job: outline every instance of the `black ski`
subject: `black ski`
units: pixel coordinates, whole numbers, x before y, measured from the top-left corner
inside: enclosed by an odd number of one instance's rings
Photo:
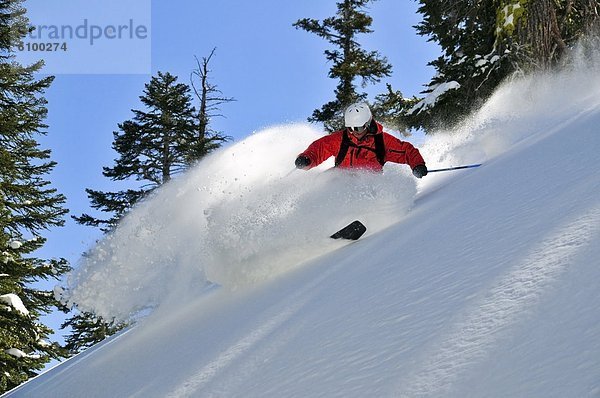
[[[351,223],[347,226],[338,231],[329,237],[335,239],[343,239],[356,240],[360,238],[366,231],[366,226],[357,220]]]

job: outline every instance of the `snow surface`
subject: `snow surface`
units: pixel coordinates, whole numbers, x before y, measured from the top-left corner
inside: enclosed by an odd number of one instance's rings
[[[319,134],[306,125],[278,126],[258,133],[209,157],[200,167],[166,187],[132,213],[114,235],[96,247],[73,277],[68,298],[104,315],[125,318],[148,306],[155,310],[134,327],[44,373],[7,395],[13,397],[592,397],[600,397],[600,166],[600,73],[596,65],[575,64],[567,70],[511,82],[502,87],[488,103],[452,135],[440,134],[426,139],[420,147],[431,169],[484,161],[481,168],[434,174],[416,182],[404,166],[388,165],[383,175],[352,175],[320,170],[291,172],[293,157]],[[354,243],[330,242],[327,236],[347,221],[363,219],[370,231]]]
[[[29,312],[18,295],[10,293],[11,294],[0,295],[0,302],[9,306],[9,308],[13,308],[17,311],[26,316],[29,315]]]
[[[437,85],[426,97],[421,100],[406,113],[411,114],[418,113],[431,108],[436,104],[440,97],[450,90],[454,90],[459,88],[460,84],[454,80],[449,82],[445,82]],[[482,66],[481,62],[480,60],[476,66]],[[483,63],[487,63],[484,60]]]

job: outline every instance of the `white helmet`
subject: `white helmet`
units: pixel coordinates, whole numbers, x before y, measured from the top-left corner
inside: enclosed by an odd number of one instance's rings
[[[354,128],[361,128],[371,121],[372,115],[368,105],[362,102],[350,105],[345,111],[344,116],[345,123],[345,127]]]

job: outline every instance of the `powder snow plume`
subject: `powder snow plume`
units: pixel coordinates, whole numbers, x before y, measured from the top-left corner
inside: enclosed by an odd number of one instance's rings
[[[368,226],[368,234],[381,230],[402,218],[412,206],[416,192],[416,185],[408,167],[403,165],[387,165],[383,174],[329,170],[332,164],[326,163],[311,171],[295,171],[293,165],[296,155],[323,133],[305,124],[293,124],[268,128],[208,156],[193,169],[157,190],[155,194],[129,213],[114,232],[107,236],[88,252],[69,279],[68,302],[77,304],[80,310],[91,311],[107,319],[126,319],[141,310],[181,299],[187,295],[198,295],[212,282],[232,290],[267,279],[286,271],[307,260],[334,250],[347,243],[332,240],[328,236],[357,218]]]
[[[442,130],[436,131],[429,135],[418,145],[429,169],[441,168],[474,163],[485,163],[517,147],[529,146],[569,124],[586,114],[595,111],[600,105],[600,81],[597,77],[600,70],[600,41],[596,39],[584,40],[572,49],[560,68],[525,76],[515,76],[506,80],[485,103],[482,107],[464,120],[457,127],[450,131]],[[439,173],[430,175],[419,182],[419,191],[439,185],[439,179],[452,178],[457,173]]]
[[[368,226],[367,236],[401,220],[413,206],[416,195],[441,186],[440,180],[466,175],[470,172],[433,173],[417,183],[406,165],[386,164],[383,174],[366,174],[358,172],[326,171],[333,165],[331,161],[311,171],[293,171],[293,160],[308,144],[324,134],[305,124],[272,126],[237,143],[221,149],[204,159],[198,166],[164,186],[126,216],[115,232],[105,238],[90,250],[70,277],[67,300],[82,309],[107,318],[126,319],[140,310],[166,303],[177,303],[180,298],[201,294],[211,283],[233,290],[264,280],[287,271],[310,259],[334,250],[346,243],[331,240],[327,236],[357,218]],[[512,149],[533,145],[547,134],[551,134],[600,106],[600,80],[596,79],[600,63],[596,57],[588,57],[575,53],[572,62],[560,71],[511,80],[502,85],[485,105],[452,131],[439,131],[418,143],[420,136],[414,138],[430,169],[493,161]],[[586,46],[574,49],[584,53]]]

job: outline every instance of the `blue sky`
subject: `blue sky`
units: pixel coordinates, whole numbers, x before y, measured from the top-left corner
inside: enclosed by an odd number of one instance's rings
[[[314,0],[293,1],[265,0],[254,2],[243,0],[200,1],[182,0],[163,1],[131,0],[122,5],[119,1],[59,0],[51,2],[53,13],[47,13],[48,0],[27,0],[24,5],[31,10],[31,23],[59,23],[78,21],[83,18],[82,7],[89,7],[89,21],[99,20],[116,24],[132,19],[148,25],[150,48],[136,49],[126,56],[119,46],[127,44],[125,40],[108,42],[108,52],[100,59],[77,59],[84,65],[86,61],[92,61],[96,67],[115,62],[125,68],[143,66],[153,74],[159,71],[167,71],[178,76],[182,82],[189,83],[190,74],[197,64],[193,56],[206,57],[215,46],[216,53],[211,62],[212,80],[225,95],[237,100],[221,107],[224,118],[215,119],[213,127],[238,140],[266,127],[283,123],[305,121],[312,111],[331,99],[336,82],[326,77],[331,65],[326,62],[323,51],[331,47],[321,38],[291,26],[296,20],[306,17],[321,19],[332,16],[336,13],[336,0]],[[116,154],[110,147],[117,124],[133,117],[130,109],[142,109],[139,97],[151,74],[88,73],[94,70],[89,66],[81,66],[79,74],[54,72],[56,79],[46,95],[49,102],[48,135],[41,140],[43,146],[52,150],[52,158],[59,163],[50,178],[57,189],[67,196],[67,206],[74,216],[91,210],[84,189],[118,190],[121,186],[102,177],[102,166],[112,166]],[[385,83],[390,83],[406,95],[417,95],[433,74],[433,69],[426,64],[440,54],[437,46],[416,35],[413,26],[420,21],[415,1],[379,0],[370,5],[374,33],[358,38],[365,50],[378,50],[393,66],[393,75],[377,86],[367,87],[371,98],[384,91]],[[69,217],[65,227],[50,231],[45,235],[49,239],[41,254],[46,257],[66,257],[74,266],[82,252],[92,244],[99,235],[93,228],[78,226]]]

